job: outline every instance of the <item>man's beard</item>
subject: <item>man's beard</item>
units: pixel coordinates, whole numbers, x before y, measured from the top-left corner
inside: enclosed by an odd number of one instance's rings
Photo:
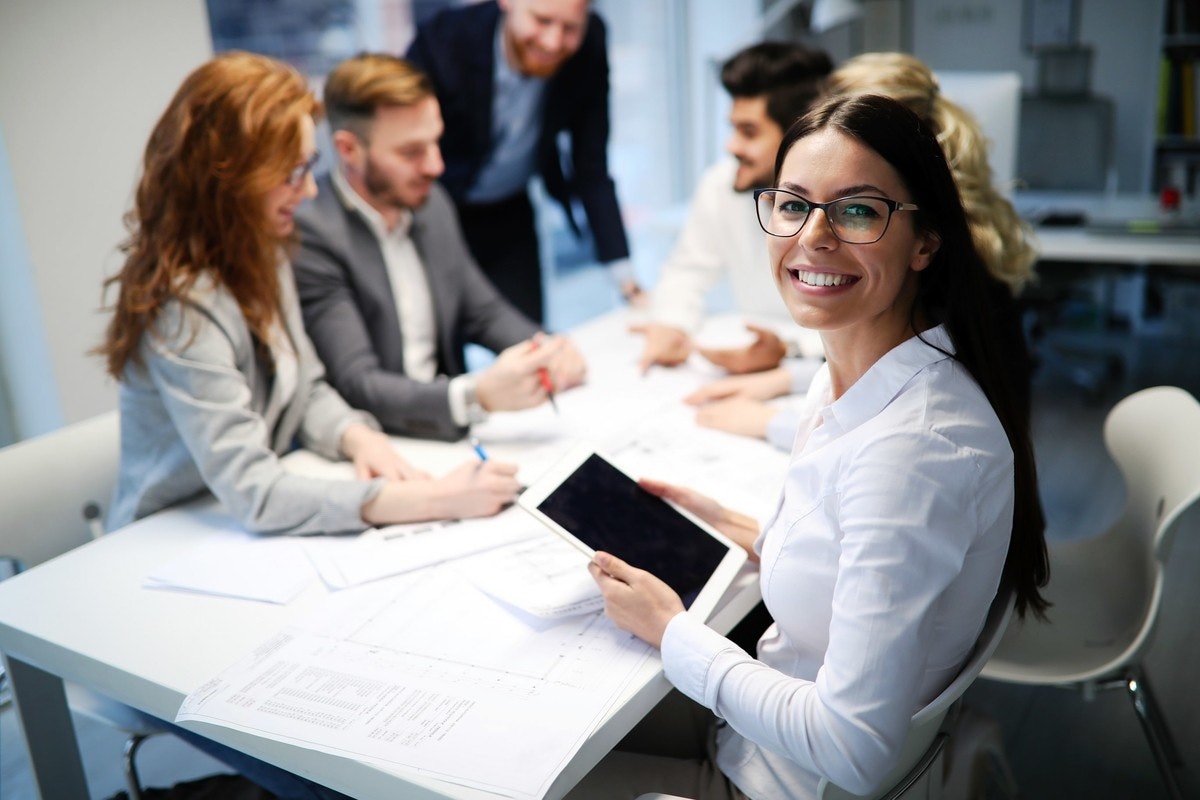
[[[398,210],[409,210],[410,206],[393,190],[391,184],[376,166],[372,160],[367,158],[363,177],[364,185],[368,192],[377,203]]]
[[[769,186],[772,180],[772,176],[768,175],[764,176],[756,176],[745,170],[748,168],[753,170],[753,165],[749,165],[739,161],[738,172],[735,176],[735,180],[734,190],[740,192],[747,192],[757,188],[763,188]]]
[[[516,63],[516,70],[524,76],[542,79],[549,78],[559,69],[569,56],[563,56],[551,63],[541,62],[531,63],[527,47],[517,42],[512,36],[508,34],[507,41],[509,52]]]

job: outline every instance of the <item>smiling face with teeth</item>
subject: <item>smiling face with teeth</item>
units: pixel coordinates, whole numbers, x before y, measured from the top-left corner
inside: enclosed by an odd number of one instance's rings
[[[867,359],[867,365],[914,334],[911,323],[919,272],[928,266],[939,244],[936,235],[917,230],[915,213],[894,213],[883,237],[873,244],[846,244],[834,236],[824,211],[814,208],[797,234],[787,237],[767,236],[769,256],[775,281],[787,307],[796,323],[821,332],[832,367],[838,354],[852,355],[855,362]],[[794,142],[783,160],[776,185],[814,202],[826,202],[853,195],[872,195],[902,202],[914,202],[896,170],[882,157],[855,138],[826,127]],[[918,329],[925,327],[920,314],[916,316]]]

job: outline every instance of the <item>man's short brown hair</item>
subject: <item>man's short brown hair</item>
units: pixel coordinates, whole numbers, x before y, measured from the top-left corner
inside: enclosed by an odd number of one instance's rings
[[[371,121],[378,106],[411,106],[426,98],[434,95],[434,88],[429,78],[409,61],[392,55],[363,53],[340,62],[328,75],[324,89],[324,99],[331,130],[348,130],[364,141],[368,140]]]

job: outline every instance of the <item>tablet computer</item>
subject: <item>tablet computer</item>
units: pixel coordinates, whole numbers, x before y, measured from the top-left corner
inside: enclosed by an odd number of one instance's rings
[[[690,513],[642,489],[634,479],[589,445],[578,445],[521,494],[518,504],[591,557],[601,549],[659,577],[679,594],[689,612],[706,620],[747,559],[745,550]]]

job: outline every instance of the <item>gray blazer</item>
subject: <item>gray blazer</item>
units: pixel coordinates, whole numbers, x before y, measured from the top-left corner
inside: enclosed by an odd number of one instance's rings
[[[330,383],[354,406],[372,413],[389,433],[449,440],[460,438],[466,431],[455,424],[450,412],[448,379],[465,372],[463,346],[470,341],[497,352],[533,335],[539,328],[499,294],[468,252],[452,203],[443,189],[436,183],[426,203],[415,211],[410,234],[425,271],[433,301],[438,377],[429,384],[406,377],[400,321],[379,242],[360,214],[344,202],[326,175],[319,181],[318,198],[303,205],[295,214],[302,243],[293,263],[306,329],[327,369]]]
[[[378,481],[316,479],[287,473],[278,458],[299,443],[327,457],[338,459],[340,438],[346,427],[356,421],[379,427],[369,416],[355,411],[323,380],[323,368],[305,335],[290,270],[285,264],[280,271],[283,323],[297,353],[296,393],[287,398],[272,377],[272,362],[257,353],[255,343],[234,297],[202,276],[184,301],[171,300],[164,306],[153,328],[143,336],[139,351],[144,365],[127,364],[119,391],[121,446],[119,476],[107,523],[111,530],[208,490],[250,531],[301,534],[362,530],[361,505],[378,491]]]

